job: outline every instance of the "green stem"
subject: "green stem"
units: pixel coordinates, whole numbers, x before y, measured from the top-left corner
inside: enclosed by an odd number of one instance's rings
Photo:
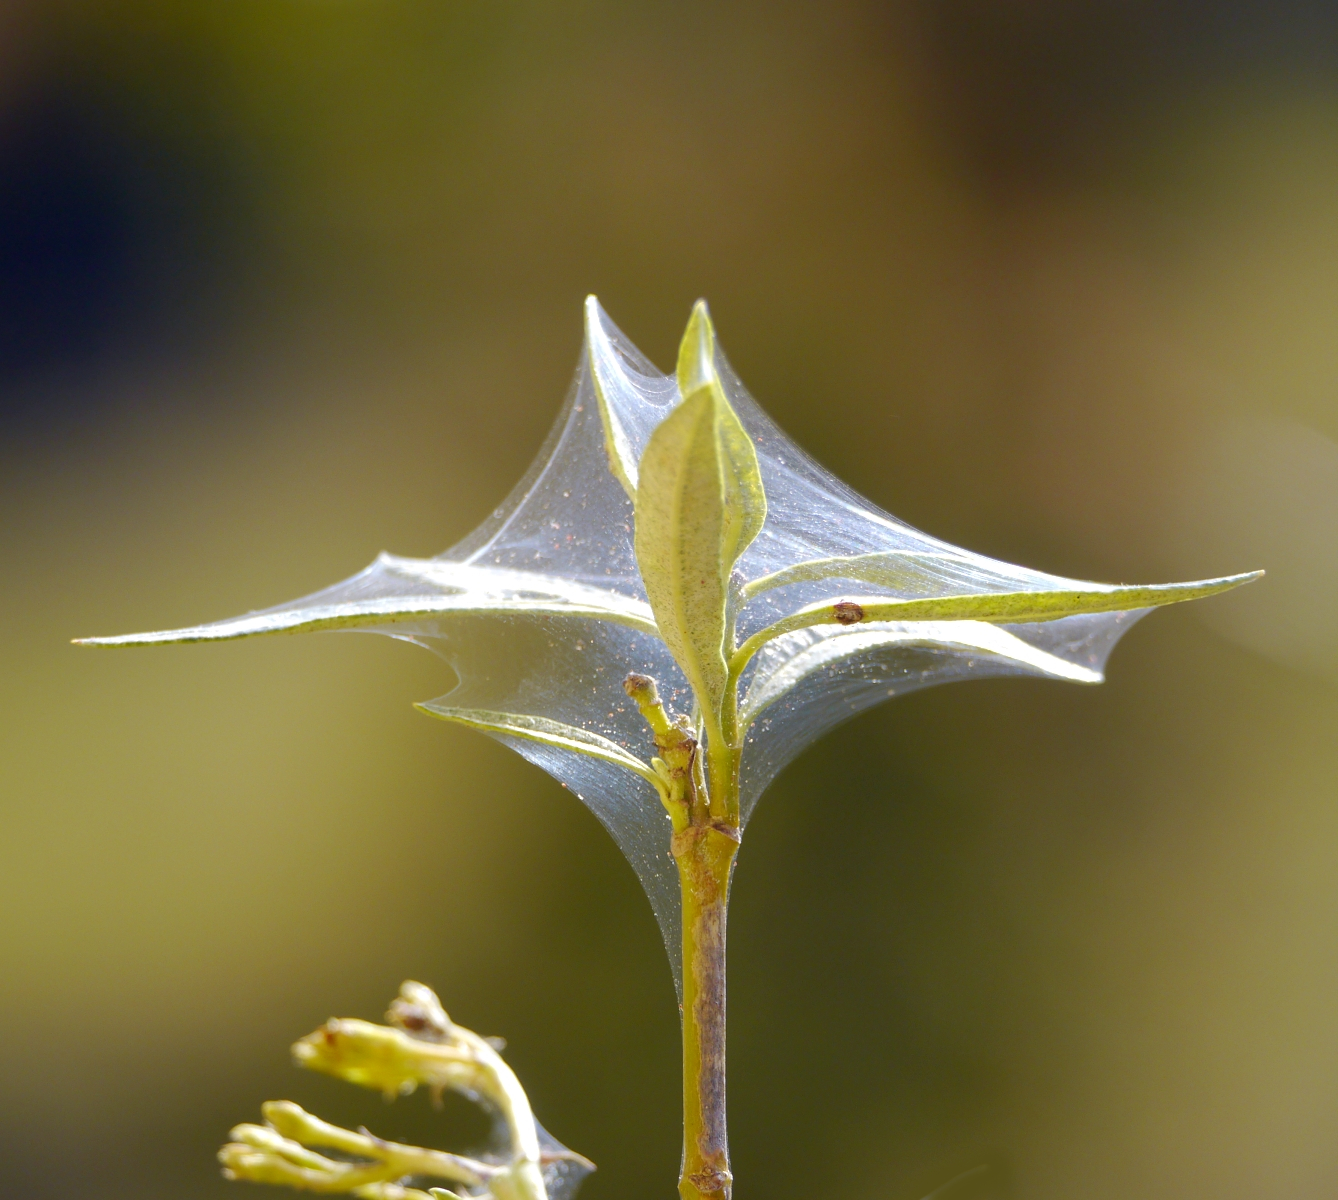
[[[663,777],[662,795],[674,824],[671,848],[679,871],[682,915],[684,1140],[683,1168],[679,1188],[682,1200],[730,1200],[732,1180],[729,1168],[726,1129],[725,1010],[725,935],[730,875],[739,844],[738,747],[722,733],[720,719],[708,724],[705,752],[681,718],[670,721],[653,679],[633,672],[624,680],[624,690],[634,699],[656,738],[656,769]],[[725,726],[733,732],[734,704],[727,706]]]
[[[725,953],[726,911],[730,873],[739,842],[737,828],[722,824],[691,825],[673,836],[673,853],[679,869],[682,899],[684,1151],[679,1191],[683,1200],[730,1200],[732,1179],[728,1159],[725,1100]]]

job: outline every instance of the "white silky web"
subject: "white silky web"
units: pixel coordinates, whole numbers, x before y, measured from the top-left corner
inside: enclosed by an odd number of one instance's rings
[[[529,472],[485,524],[442,556],[445,560],[539,572],[645,599],[632,548],[632,503],[611,464],[608,441],[630,478],[652,432],[679,398],[675,378],[657,370],[596,304],[589,305],[586,345],[568,401]],[[744,677],[745,698],[815,643],[844,648],[773,699],[747,738],[741,769],[741,814],[746,823],[762,792],[784,765],[826,730],[886,697],[951,679],[1006,674],[1036,674],[1095,682],[1114,641],[1132,621],[1128,614],[1102,614],[1029,627],[1064,654],[1042,653],[1011,631],[979,622],[939,622],[897,643],[892,625],[806,629],[770,642]],[[417,629],[415,639],[435,644],[462,681],[440,704],[549,717],[605,736],[645,761],[655,752],[649,730],[620,685],[631,670],[655,677],[670,709],[692,711],[687,682],[660,639],[601,621],[572,620],[569,627],[517,628],[494,621]],[[994,562],[930,539],[872,506],[810,459],[760,410],[717,350],[717,364],[731,402],[757,446],[768,499],[767,525],[738,566],[745,581],[810,559],[914,548],[947,556],[908,591],[859,585],[860,594],[896,597],[1087,586]],[[577,752],[523,739],[493,734],[567,786],[596,814],[634,867],[653,906],[681,992],[679,884],[669,847],[670,822],[651,784],[628,771]],[[739,623],[741,638],[795,608],[843,592],[841,580],[778,587],[744,606]],[[926,641],[954,626],[968,626],[990,644],[976,646],[959,629],[938,645]]]
[[[164,633],[98,640],[106,643],[219,639],[274,632],[358,628],[417,642],[441,654],[459,677],[456,688],[427,707],[499,714],[574,727],[607,748],[603,757],[493,729],[488,730],[571,789],[603,823],[633,865],[653,906],[681,989],[678,881],[669,849],[670,823],[652,784],[616,761],[621,752],[647,763],[655,752],[649,731],[621,684],[632,670],[654,677],[670,710],[690,713],[693,702],[684,677],[656,631],[633,554],[633,505],[637,463],[652,432],[680,399],[675,379],[658,371],[590,300],[587,306],[585,350],[565,406],[533,466],[500,507],[471,535],[434,560],[382,557],[358,576],[301,600],[230,621]],[[762,791],[789,760],[831,726],[888,697],[950,680],[1001,675],[1032,675],[1096,683],[1112,646],[1141,613],[1113,612],[1010,626],[964,620],[814,626],[779,636],[764,646],[742,675],[740,711],[747,722],[741,768],[741,812],[746,821]],[[1028,570],[968,552],[922,534],[873,506],[811,460],[760,410],[717,350],[716,367],[730,401],[756,447],[768,505],[765,527],[737,564],[739,640],[808,605],[853,596],[877,600],[1107,588]],[[850,567],[791,570],[773,586],[749,589],[767,576],[816,560],[858,556]]]

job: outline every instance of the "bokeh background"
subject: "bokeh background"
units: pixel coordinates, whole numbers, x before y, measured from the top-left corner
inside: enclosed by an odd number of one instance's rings
[[[280,1096],[383,1134],[460,1145],[480,1134],[467,1107],[380,1099],[291,1069],[286,1045],[332,1014],[377,1017],[403,977],[431,981],[462,1023],[510,1038],[509,1054],[552,1132],[600,1163],[588,1200],[671,1195],[678,1159],[677,1016],[660,937],[633,875],[592,817],[554,782],[488,740],[412,712],[451,681],[431,655],[381,638],[310,638],[117,654],[70,648],[68,637],[195,623],[292,598],[356,571],[381,549],[430,556],[472,529],[526,467],[561,401],[579,352],[581,299],[591,290],[653,359],[668,366],[692,300],[708,296],[729,355],[764,406],[821,461],[903,519],[973,549],[1080,577],[1140,582],[1266,567],[1268,579],[1239,595],[1154,615],[1127,638],[1099,690],[1013,679],[940,688],[863,715],[803,755],[763,802],[740,857],[731,930],[731,1120],[740,1197],[910,1200],[981,1163],[951,1198],[1317,1200],[1338,1194],[1338,11],[1302,0],[1134,3],[951,0],[893,3],[407,3],[400,0],[9,0],[0,11],[0,654],[0,1193],[9,1198],[238,1198],[211,1158],[230,1125]]]

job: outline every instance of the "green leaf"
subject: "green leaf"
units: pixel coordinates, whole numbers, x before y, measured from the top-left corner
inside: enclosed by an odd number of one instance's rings
[[[761,529],[767,507],[754,449],[725,396],[714,366],[714,338],[704,303],[695,308],[680,350],[678,377],[683,398],[651,435],[640,463],[636,500],[635,549],[638,565],[660,633],[689,680],[709,724],[718,724],[727,678],[729,578],[735,562]]]
[[[490,733],[516,737],[579,753],[622,767],[643,777],[663,793],[664,785],[651,767],[608,738],[555,720],[535,716],[478,709],[453,707],[433,701],[416,704],[415,708],[429,715]]]
[[[680,665],[705,711],[718,712],[726,681],[725,647],[727,583],[720,564],[725,532],[724,489],[711,393],[703,389],[676,407],[651,436],[641,461],[636,502],[635,549],[638,565],[661,636]]]
[[[279,607],[205,625],[163,631],[77,640],[76,645],[115,646],[226,640],[272,634],[360,628],[462,616],[529,617],[574,617],[609,621],[653,634],[658,632],[647,604],[622,594],[549,575],[440,560],[416,560],[382,554],[365,572],[331,589]],[[362,581],[394,576],[403,594],[360,598]]]
[[[600,413],[610,471],[623,487],[630,499],[635,503],[637,487],[637,465],[631,442],[609,400],[608,392],[610,384],[601,365],[603,360],[613,353],[599,317],[599,307],[595,295],[586,298],[584,314],[586,346],[591,377]]]
[[[685,399],[705,389],[710,392],[714,401],[718,437],[720,441],[726,520],[721,556],[727,581],[735,562],[760,533],[765,523],[767,504],[755,447],[724,393],[715,364],[715,333],[705,301],[699,300],[694,307],[680,347],[677,369],[679,391]]]
[[[741,646],[730,663],[735,676],[764,643],[793,630],[827,624],[853,625],[874,622],[901,622],[975,620],[998,624],[1020,624],[1051,621],[1074,615],[1142,609],[1207,597],[1252,581],[1264,575],[1261,571],[1211,580],[1148,586],[1096,586],[1089,589],[987,593],[892,601],[881,597],[834,600],[806,607],[754,635]]]
[[[857,626],[829,633],[768,670],[764,661],[759,667],[744,700],[738,727],[745,731],[764,709],[784,698],[806,680],[822,670],[859,655],[890,647],[917,648],[943,648],[970,652],[1020,665],[1052,678],[1088,684],[1100,683],[1102,672],[1075,664],[1033,646],[1000,626],[979,621],[920,622],[896,629]]]

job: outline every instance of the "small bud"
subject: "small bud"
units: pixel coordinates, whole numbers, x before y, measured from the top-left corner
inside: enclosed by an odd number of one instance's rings
[[[406,1054],[406,1043],[412,1044],[403,1032],[355,1019],[331,1019],[324,1026],[303,1038],[291,1048],[298,1065],[383,1092],[387,1097],[410,1093],[425,1079],[415,1055]]]
[[[284,1135],[274,1128],[247,1123],[236,1126],[228,1134],[234,1143],[240,1143],[256,1149],[277,1150],[283,1143]]]
[[[287,1101],[272,1101],[262,1104],[262,1113],[269,1125],[281,1136],[299,1142],[311,1140],[313,1129],[313,1119],[297,1104]],[[239,1136],[239,1130],[234,1130],[232,1136],[238,1140],[247,1140]]]
[[[389,1023],[420,1040],[437,1043],[442,1043],[451,1039],[452,1025],[437,995],[425,985],[409,980],[402,984],[399,996],[391,1003],[387,1016]]]
[[[626,692],[639,706],[656,705],[660,703],[656,681],[649,676],[637,673],[630,673],[624,681],[623,686]]]
[[[333,1179],[343,1164],[337,1164],[305,1148],[286,1141],[269,1131],[272,1136],[272,1145],[259,1147],[249,1142],[237,1142],[226,1145],[219,1151],[218,1158],[226,1178],[281,1185],[307,1190],[323,1182]],[[340,1190],[335,1187],[321,1190]],[[260,1127],[248,1127],[251,1131]]]
[[[656,682],[652,677],[634,672],[629,674],[624,681],[623,686],[629,697],[634,700],[655,737],[656,744],[661,745],[666,737],[673,737],[673,728],[659,695]]]

